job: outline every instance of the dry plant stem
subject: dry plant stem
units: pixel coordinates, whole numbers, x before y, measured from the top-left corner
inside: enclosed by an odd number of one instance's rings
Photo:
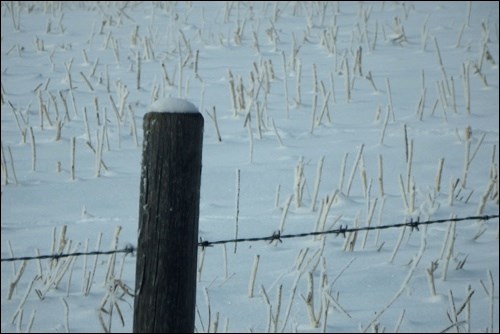
[[[351,100],[351,86],[350,73],[347,56],[344,60],[346,76],[345,84],[346,94],[346,101],[349,103]]]
[[[88,87],[91,92],[95,91],[94,90],[93,86],[92,85],[83,72],[80,72],[80,74],[84,80]]]
[[[432,261],[430,267],[426,269],[426,275],[428,283],[431,296],[431,297],[435,297],[436,295],[435,283],[434,278],[434,273],[438,267],[438,261]]]
[[[210,327],[210,332],[215,333],[217,333],[219,320],[219,312],[217,312],[216,311],[215,318],[212,323]]]
[[[87,267],[87,263],[88,257],[89,256],[85,255],[83,257],[83,266],[81,270],[82,274],[81,288],[81,292],[83,293],[85,288],[86,283]],[[87,238],[85,239],[84,250],[83,248],[84,253],[88,253],[89,241],[89,239]]]
[[[33,129],[30,125],[29,130],[31,139],[31,143],[32,161],[32,171],[36,171],[36,146],[35,139],[33,131]]]
[[[197,277],[197,281],[199,282],[201,281],[202,273],[204,262],[205,257],[206,249],[205,247],[202,247],[200,253],[201,251],[201,256],[198,257],[199,261],[198,259]],[[225,248],[225,245],[224,246]]]
[[[64,123],[60,120],[57,120],[56,123],[56,132],[55,136],[54,141],[59,141],[61,138],[61,132],[63,124]]]
[[[281,148],[282,147],[284,146],[284,145],[280,135],[279,134],[277,129],[273,118],[271,118],[271,122],[273,127],[274,132],[277,138]]]
[[[99,65],[99,58],[96,58],[96,60],[92,68],[90,75],[91,77],[95,77],[95,73],[98,65]]]
[[[382,197],[382,202],[380,206],[378,217],[378,221],[377,226],[380,226],[382,222],[382,215],[385,203],[386,197]],[[377,246],[379,241],[380,233],[381,229],[377,229],[376,236],[374,241],[374,245]]]
[[[32,327],[35,319],[36,313],[36,309],[34,309],[31,314],[30,318],[27,325],[27,329],[24,331],[27,333],[31,333],[32,331]]]
[[[470,298],[474,292],[475,291],[471,289],[471,285],[469,283],[467,291],[468,298],[464,304],[466,307],[466,331],[467,333],[471,333],[471,325],[470,327],[471,321],[471,307]]]
[[[406,185],[407,189],[406,189],[409,194],[410,192],[410,185],[412,168],[413,152],[413,140],[414,139],[410,140],[408,151],[407,168],[407,180]]]
[[[60,282],[72,264],[76,259],[76,257],[70,257],[63,260],[61,260],[57,263],[57,267],[55,268],[54,273],[50,278],[46,284],[43,291],[38,296],[43,300],[47,292],[53,287],[57,289]],[[72,242],[68,243],[67,252],[76,252],[78,245],[76,245],[72,250],[70,247]]]
[[[69,308],[67,303],[65,299],[66,298],[61,298],[61,300],[64,306],[65,314],[65,319],[64,326],[66,333],[70,333],[69,322]]]
[[[324,201],[324,203],[320,212],[318,218],[315,230],[316,232],[320,232],[324,231],[324,229],[329,212],[331,207],[335,200],[337,195],[338,195],[338,190],[336,190],[333,195],[329,198],[327,197]],[[331,229],[338,221],[342,217],[341,215],[336,218],[332,224]],[[321,235],[317,235],[313,240],[317,240],[321,239]]]
[[[7,299],[8,300],[10,301],[12,298],[13,293],[21,277],[25,270],[27,263],[27,262],[25,259],[22,263],[15,276],[12,280],[9,285],[9,289]]]
[[[265,289],[263,285],[261,285],[261,293],[266,304],[268,309],[267,329],[267,332],[270,333],[271,331],[271,327],[274,321],[272,311],[272,306],[269,300],[269,298]]]
[[[392,264],[399,249],[404,236],[406,230],[406,226],[404,226],[400,229],[400,233],[395,246],[388,262]]]
[[[41,94],[41,90],[38,90],[37,93],[38,98],[39,102],[39,109],[40,123],[40,127],[43,131],[44,127],[44,118],[46,118],[50,126],[52,127],[52,123],[49,116],[47,111],[47,107],[45,103],[43,102]]]
[[[450,206],[453,206],[453,201],[455,197],[455,189],[456,189],[458,185],[460,180],[458,178],[456,179],[450,178],[449,185],[449,201],[448,201]]]
[[[446,253],[446,257],[444,263],[441,277],[442,281],[446,281],[449,263],[452,257],[453,253],[454,245],[456,237],[456,222],[452,221],[449,223],[450,229],[449,236],[447,239]]]
[[[279,317],[281,308],[282,294],[282,290],[283,286],[284,285],[280,284],[277,290],[276,297],[276,309],[275,314],[273,318],[274,319],[273,324],[273,329],[272,327],[273,333],[277,333],[278,328],[277,328],[279,320]]]
[[[304,170],[304,159],[302,156],[295,167],[294,180],[294,188],[296,208],[297,208],[301,207],[302,203],[302,195],[305,183]]]
[[[238,237],[238,231],[239,215],[239,211],[240,191],[240,169],[236,169],[236,188],[235,207],[235,211],[236,209],[235,216],[235,239],[239,238]],[[236,255],[237,248],[237,244],[235,241],[234,246],[234,252]]]
[[[121,118],[120,113],[112,96],[110,95],[108,95],[111,107],[115,113],[117,120],[117,125],[119,126],[121,122],[122,119]]]
[[[378,90],[374,82],[373,77],[371,71],[368,71],[367,75],[365,77],[370,83],[372,86],[374,90],[374,93],[377,93],[378,91]]]
[[[488,270],[489,286],[489,291],[488,295],[489,299],[489,332],[492,333],[494,332],[495,315],[494,308],[495,293],[494,286],[494,281],[493,276],[491,270]]]
[[[379,193],[380,197],[384,197],[383,175],[383,158],[381,154],[379,154],[378,157],[378,175]]]
[[[352,317],[339,303],[336,299],[331,296],[331,292],[328,292],[325,288],[323,291],[323,295],[332,305],[333,303],[333,308],[337,310],[345,315],[349,318],[352,319]],[[351,260],[351,262],[349,264],[353,262]],[[323,321],[326,321],[326,317],[325,320]]]
[[[90,292],[93,283],[98,260],[98,255],[95,255],[94,259],[93,270],[89,272],[87,277],[87,281],[84,288],[84,296],[87,296]],[[102,233],[103,232],[99,233],[96,245],[95,251],[99,251],[102,238]]]
[[[290,315],[291,310],[296,293],[297,286],[300,279],[304,271],[302,271],[302,270],[298,272],[291,289],[291,291],[288,304],[287,303],[287,308],[285,312],[285,316],[282,322],[282,326],[280,330],[280,332],[284,332]]]
[[[211,113],[207,111],[207,113],[209,116],[216,131],[218,142],[222,142],[222,140],[218,124],[217,120],[216,109],[214,105],[213,107],[213,111],[212,115]]]
[[[208,315],[207,324],[208,322],[207,327],[210,328],[211,322],[211,309],[210,300],[208,292],[208,289],[205,287],[203,291],[204,292],[205,300],[207,307]]]
[[[459,48],[461,43],[461,40],[463,35],[464,29],[465,31],[466,24],[464,23],[461,28],[461,29],[457,38],[457,42],[456,43],[455,48]]]
[[[71,74],[71,67],[73,62],[73,58],[68,62],[70,63],[64,63],[64,65],[66,69],[67,78],[69,86],[70,91],[74,90],[73,89],[73,86]]]
[[[444,157],[439,160],[438,167],[435,179],[435,189],[438,194],[440,192],[441,184],[442,173],[444,161]]]
[[[406,190],[405,190],[403,178],[401,174],[399,176],[399,181],[401,196],[403,200],[404,205],[407,211],[408,212],[409,212],[409,208],[408,201],[406,195]]]
[[[228,271],[227,251],[226,245],[224,243],[222,248],[223,250],[224,272],[224,276],[226,280],[227,279],[229,278]]]
[[[466,111],[468,115],[471,115],[471,109],[470,88],[470,64],[468,63],[463,63],[462,66],[462,73],[463,83],[464,93],[465,105]]]
[[[109,255],[106,277],[104,283],[111,281],[115,276],[115,275],[116,253]],[[111,250],[116,250],[118,246],[119,238],[120,233],[122,228],[120,225],[115,228],[115,232],[113,237],[111,246]]]
[[[481,137],[478,142],[468,162],[470,166],[471,161],[472,162],[478,151],[483,142],[486,135],[486,132],[484,132],[481,136]]]
[[[426,228],[425,225],[422,231],[421,243],[420,248],[417,254],[413,259],[411,268],[409,270],[407,275],[401,285],[399,289],[392,298],[383,309],[376,313],[376,315],[368,324],[363,330],[363,332],[366,332],[385,312],[399,297],[404,291],[407,287],[411,278],[421,259],[426,247],[426,240],[425,236],[426,232]]]
[[[383,143],[387,126],[389,119],[390,112],[390,108],[388,105],[386,116],[384,120],[383,126],[381,132],[379,143],[381,145],[383,145]]]
[[[24,309],[21,309],[20,312],[17,323],[16,327],[16,331],[19,333],[23,332],[22,331],[22,323],[23,319]]]
[[[29,295],[33,286],[34,282],[34,280],[31,280],[26,290],[26,291],[19,304],[11,319],[11,324],[14,324],[15,321],[18,316],[21,315],[24,305],[26,302],[27,298]]]
[[[349,196],[350,191],[354,176],[355,173],[363,152],[364,144],[361,144],[360,148],[357,155],[355,162],[351,171],[350,178],[349,178],[347,190],[346,195]]]
[[[329,92],[325,95],[327,96],[324,98],[323,106],[322,106],[319,118],[317,120],[315,125],[318,126],[320,125],[325,114],[326,114],[329,121],[331,121],[328,110],[328,103],[331,92]]]
[[[24,126],[21,126],[21,124],[19,120],[19,117],[14,106],[13,105],[9,100],[8,103],[14,115],[15,121],[21,136],[21,143],[25,144],[26,142],[26,136],[27,128],[26,130],[27,125],[23,117],[22,119],[22,114],[20,113],[21,118],[23,121]]]
[[[295,260],[295,264],[294,269],[298,271],[303,272],[303,270],[302,266],[306,257],[308,252],[309,252],[309,248],[302,248],[297,255]]]
[[[471,128],[469,125],[465,130],[464,137],[465,141],[464,162],[464,168],[462,182],[462,187],[466,188],[466,183],[470,162],[470,155],[471,135]]]
[[[251,117],[250,110],[247,114],[247,124],[246,126],[248,130],[249,142],[249,163],[252,164],[253,162],[254,142],[253,137],[253,133],[251,123]]]
[[[136,77],[136,86],[137,90],[140,90],[141,86],[140,84],[141,78],[141,61],[140,52],[137,52],[136,61],[137,70]]]
[[[178,41],[178,49],[177,47],[178,53],[178,82],[177,86],[178,90],[178,98],[182,98],[182,90],[183,74],[183,70],[182,51],[180,42],[180,38]]]
[[[74,179],[75,181],[75,144],[76,138],[74,137],[71,138],[71,142],[70,167],[70,172],[72,182]]]
[[[395,115],[392,100],[392,96],[390,84],[389,78],[386,78],[386,87],[388,95],[389,110],[392,115],[392,121],[395,122]]]
[[[405,153],[406,161],[408,164],[409,158],[409,147],[408,142],[407,127],[405,123],[403,126],[404,131],[405,147]]]
[[[349,232],[346,237],[344,242],[343,249],[344,251],[348,251],[352,252],[354,250],[356,241],[357,239],[357,231],[353,231],[355,232]],[[359,226],[359,219],[360,213],[358,213],[355,218],[354,221],[354,226],[353,226],[356,230]]]
[[[284,82],[285,100],[285,104],[287,119],[289,118],[289,113],[288,94],[288,73],[287,68],[286,57],[284,51],[282,51],[283,67],[283,72]]]
[[[308,314],[311,326],[311,327],[316,328],[318,327],[320,318],[319,320],[317,317],[314,307],[314,293],[313,280],[313,276],[312,272],[308,272],[308,290],[307,297],[301,296],[306,304]]]
[[[451,312],[446,314],[448,315],[450,322],[451,320],[452,324],[451,326],[456,327],[457,334],[459,331],[460,333],[459,326],[458,316],[457,313],[455,303],[453,295],[451,288],[448,293],[448,296],[450,307]]]
[[[137,129],[134,114],[134,112],[131,106],[131,104],[128,105],[131,125],[131,130],[133,135],[134,141],[136,147],[139,147],[139,141],[137,133]]]
[[[440,252],[439,259],[443,259],[443,258],[445,254],[451,233],[451,221],[448,225],[446,233],[444,237],[443,243]]]
[[[42,266],[41,259],[38,259],[37,262],[37,268],[38,276],[43,279],[44,275],[43,274],[43,270]],[[38,248],[36,248],[35,251],[35,256],[40,257],[40,252]]]
[[[377,203],[378,198],[375,198],[374,202],[370,206],[367,215],[366,227],[368,227],[370,226]],[[369,230],[366,230],[362,241],[362,249],[365,249],[366,244]]]
[[[445,81],[448,94],[450,93],[450,88],[448,82],[446,73],[442,59],[440,51],[436,37],[434,35],[434,42],[438,57],[438,61],[442,72],[443,78],[444,82]]]
[[[283,232],[287,214],[292,200],[293,199],[293,195],[290,195],[287,199],[284,207],[283,210],[280,223],[279,229],[280,233]]]
[[[336,188],[342,192],[345,175],[345,171],[347,156],[348,158],[348,153],[345,153],[343,158],[342,160],[341,167],[339,175],[339,179],[338,188]]]
[[[2,176],[3,182],[2,180],[2,185],[6,185],[9,183],[8,178],[8,172],[6,160],[3,146],[3,142],[2,141],[1,148],[1,168]]]
[[[54,104],[54,109],[56,117],[56,124],[57,126],[57,122],[61,122],[60,117],[59,111],[56,99],[56,95],[55,97],[51,92],[48,92],[50,97],[49,105],[50,107],[50,101],[52,101],[53,106]]]
[[[311,211],[315,212],[316,208],[316,203],[320,185],[321,179],[322,170],[325,157],[326,156],[322,156],[318,162],[315,182],[312,200],[311,207]]]
[[[456,114],[458,113],[457,110],[456,99],[455,90],[455,86],[453,76],[450,77],[451,83],[451,87],[452,101],[452,105],[454,113]]]
[[[14,180],[14,184],[18,184],[18,182],[15,169],[13,156],[12,155],[11,147],[9,145],[8,147],[9,155],[10,159],[11,167]],[[5,165],[5,169],[6,171],[6,167]],[[6,176],[5,176],[6,178],[8,177]],[[3,155],[3,152],[2,153]]]
[[[56,237],[56,231],[57,227],[54,226],[52,230],[52,234],[51,245],[50,250],[51,248],[51,253],[54,254],[56,250],[55,251]],[[53,269],[54,261],[50,260],[51,261],[47,261],[47,266],[49,270],[51,270]]]
[[[364,157],[362,157],[361,160],[361,164],[359,169],[361,182],[363,193],[365,198],[369,199],[367,200],[369,201],[370,194],[372,182],[372,180],[371,178],[368,186],[367,186],[366,167],[365,169]]]
[[[248,289],[247,293],[249,298],[253,298],[253,293],[255,282],[256,275],[257,273],[260,256],[259,254],[255,255],[251,273],[250,278],[248,285]]]
[[[230,95],[232,99],[233,111],[233,116],[236,117],[238,113],[238,106],[236,97],[235,84],[233,75],[231,71],[231,70],[228,69],[229,85],[230,91]]]
[[[102,129],[96,130],[97,146],[97,148],[95,156],[96,160],[95,164],[96,172],[96,177],[100,177],[101,175],[102,157],[104,142],[104,135],[105,133],[104,128],[100,128]]]
[[[482,196],[479,203],[478,208],[476,212],[477,215],[482,215],[489,196],[494,187],[495,187],[495,180],[491,179],[488,184],[486,188],[486,190]],[[497,180],[496,182],[498,182],[498,178]]]
[[[309,133],[312,134],[313,134],[314,129],[316,122],[316,116],[317,98],[318,98],[316,93],[313,93],[312,96],[313,101],[312,102],[311,122],[310,130]]]
[[[297,106],[300,106],[301,104],[301,80],[302,64],[300,60],[300,58],[297,62],[296,81],[296,91],[295,102]]]
[[[395,326],[394,333],[399,333],[400,328],[404,318],[405,313],[405,309],[403,309],[399,317]]]
[[[278,184],[276,189],[275,202],[275,208],[279,208],[280,193],[281,189],[281,184]]]
[[[84,108],[84,122],[86,131],[87,139],[87,143],[88,141],[91,145],[92,144],[91,139],[89,123],[88,124],[88,119],[87,110],[85,106]]]

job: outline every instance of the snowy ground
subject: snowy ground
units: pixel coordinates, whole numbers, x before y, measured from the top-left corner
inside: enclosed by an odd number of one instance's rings
[[[2,258],[75,251],[120,249],[137,243],[139,188],[143,116],[155,99],[168,96],[185,98],[198,107],[205,117],[199,236],[208,241],[235,238],[237,170],[241,170],[238,237],[265,237],[280,229],[285,234],[315,231],[324,216],[324,230],[341,226],[392,225],[415,219],[423,220],[498,214],[499,78],[499,2],[358,3],[318,2],[220,2],[138,3],[1,2],[1,26]],[[344,332],[377,331],[425,332],[446,331],[499,332],[499,220],[494,220],[435,224],[415,230],[396,228],[349,235],[284,239],[282,243],[248,242],[211,246],[199,254],[196,331],[258,332]],[[113,279],[120,281],[119,292],[135,286],[135,255],[79,256],[55,261],[2,262],[1,331],[65,332],[132,331],[133,297],[125,295],[113,305],[106,288]],[[313,282],[314,325],[306,303],[310,276]],[[254,261],[259,256],[252,298],[247,293]],[[221,142],[211,121],[215,107]],[[72,176],[72,137],[75,143],[74,180]],[[231,75],[235,84],[236,108],[231,95]],[[429,276],[434,277],[435,295],[431,292]],[[95,153],[102,146],[102,165]]]

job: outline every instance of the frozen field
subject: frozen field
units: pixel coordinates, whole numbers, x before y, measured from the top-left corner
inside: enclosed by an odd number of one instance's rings
[[[1,258],[116,249],[137,245],[140,171],[143,135],[141,119],[155,100],[170,96],[189,100],[205,117],[199,236],[208,242],[236,238],[245,238],[318,231],[337,228],[400,224],[404,222],[495,215],[493,219],[439,223],[417,228],[397,228],[285,239],[281,243],[261,241],[233,243],[199,249],[196,331],[201,332],[458,332],[499,332],[499,168],[499,2],[175,2],[1,2],[1,138],[2,160]],[[124,292],[135,288],[135,255],[114,254],[1,263],[1,332],[132,332],[133,297]]]

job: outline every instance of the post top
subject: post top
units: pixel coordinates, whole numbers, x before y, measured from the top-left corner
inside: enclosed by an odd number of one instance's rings
[[[198,109],[190,102],[184,99],[169,97],[165,98],[159,99],[152,103],[149,109],[150,112],[160,112],[181,113],[199,113]]]

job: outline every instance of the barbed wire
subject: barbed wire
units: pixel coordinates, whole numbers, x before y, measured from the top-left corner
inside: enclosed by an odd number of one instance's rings
[[[415,221],[410,220],[410,222],[388,225],[371,226],[352,228],[340,226],[339,228],[330,230],[292,234],[282,234],[278,231],[274,232],[271,236],[250,238],[242,238],[214,241],[204,241],[201,239],[197,246],[206,247],[210,247],[217,244],[233,243],[238,242],[267,241],[271,242],[276,240],[282,243],[282,239],[294,238],[329,234],[342,235],[345,237],[345,233],[372,230],[379,230],[406,226],[407,227],[418,230],[418,226],[425,225],[448,222],[454,222],[470,220],[488,220],[499,217],[499,215],[486,215],[484,216],[473,216],[458,218],[452,218],[435,220],[421,221],[419,219]]]
[[[57,254],[45,255],[33,256],[17,257],[1,259],[1,262],[8,262],[17,261],[30,260],[53,259],[57,259],[75,256],[92,255],[108,255],[118,253],[126,253],[126,254],[135,252],[136,248],[131,245],[127,245],[124,249],[105,251],[78,252],[62,254]]]
[[[485,215],[481,216],[474,216],[423,221],[411,219],[409,222],[387,225],[371,226],[352,228],[340,226],[340,228],[323,231],[310,232],[291,234],[282,234],[278,231],[274,232],[271,236],[246,238],[240,238],[212,241],[208,241],[201,238],[197,245],[202,248],[209,247],[220,244],[244,242],[267,241],[271,242],[276,241],[282,242],[282,239],[297,238],[310,236],[314,236],[330,234],[341,235],[345,237],[346,233],[373,230],[378,230],[403,227],[409,227],[413,230],[419,230],[419,226],[426,225],[449,222],[455,222],[473,220],[481,220],[485,221],[500,217],[499,215]],[[0,262],[9,262],[26,260],[57,259],[74,256],[93,255],[108,255],[118,253],[122,253],[129,254],[133,253],[138,249],[134,246],[129,244],[124,249],[105,251],[77,252],[71,253],[34,256],[17,257],[7,258],[2,258]]]

